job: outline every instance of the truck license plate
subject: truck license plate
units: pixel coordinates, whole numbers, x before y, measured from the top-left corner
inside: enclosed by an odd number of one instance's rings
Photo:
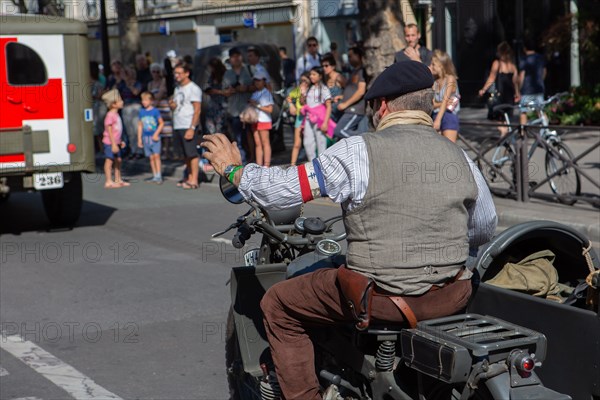
[[[43,173],[33,174],[34,184],[34,188],[38,190],[55,189],[62,188],[64,184],[62,172],[58,172],[54,173]]]

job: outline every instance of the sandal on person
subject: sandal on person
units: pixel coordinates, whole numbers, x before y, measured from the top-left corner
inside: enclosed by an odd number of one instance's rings
[[[189,182],[184,182],[181,187],[185,190],[191,190],[198,189],[199,187],[199,185],[195,184],[187,183]]]
[[[119,183],[113,182],[109,183],[105,183],[104,188],[107,189],[114,189],[122,187],[118,184]]]
[[[119,181],[121,182],[115,183],[121,187],[126,187],[131,186],[131,184],[127,182],[123,181]]]
[[[185,182],[186,184],[186,180],[182,179],[178,181],[176,185],[178,187],[182,187]]]

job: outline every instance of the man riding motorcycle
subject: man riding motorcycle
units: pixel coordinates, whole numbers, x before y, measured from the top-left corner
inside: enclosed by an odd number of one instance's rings
[[[307,332],[311,327],[356,322],[357,329],[365,329],[371,320],[405,322],[411,325],[416,321],[450,315],[464,308],[471,294],[471,272],[464,267],[469,251],[488,241],[495,231],[497,219],[490,193],[480,172],[462,150],[435,132],[431,117],[433,76],[426,65],[414,61],[404,61],[392,65],[379,75],[365,96],[372,104],[375,132],[340,141],[311,162],[297,167],[263,167],[253,164],[241,166],[241,158],[236,145],[220,134],[205,136],[206,157],[218,173],[233,182],[245,198],[271,208],[288,208],[323,196],[342,204],[348,244],[347,266],[336,269],[322,269],[278,283],[269,289],[261,302],[266,330],[279,384],[286,399],[320,399],[322,395],[314,369],[313,347]]]

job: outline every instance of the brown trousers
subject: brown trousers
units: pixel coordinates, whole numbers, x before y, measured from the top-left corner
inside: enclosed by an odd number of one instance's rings
[[[264,313],[264,322],[279,383],[285,399],[290,400],[299,399],[304,400],[321,399],[318,382],[314,369],[314,348],[305,328],[352,322],[353,318],[337,283],[337,269],[322,269],[311,273],[280,282],[269,289],[261,301],[261,307]],[[405,297],[406,301],[419,321],[453,314],[464,308],[471,294],[471,280],[463,280],[447,285],[439,290],[431,291],[419,296]],[[372,321],[385,321],[402,322],[404,317],[388,297],[374,296],[372,306]]]

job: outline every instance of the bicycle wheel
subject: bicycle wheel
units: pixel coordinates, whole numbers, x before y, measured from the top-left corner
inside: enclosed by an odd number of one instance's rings
[[[478,166],[487,182],[497,184],[499,183],[508,185],[510,190],[516,190],[516,178],[514,174],[515,153],[511,145],[505,142],[499,145],[498,139],[494,138],[488,138],[482,142],[480,148],[483,153],[477,161]]]
[[[563,142],[552,142],[548,144],[556,152],[546,151],[545,162],[546,175],[549,179],[549,184],[553,193],[557,195],[557,199],[564,204],[571,205],[578,201],[571,196],[580,196],[581,183],[579,174],[576,169],[560,158],[558,154],[566,159],[572,160],[574,157],[570,149]]]

